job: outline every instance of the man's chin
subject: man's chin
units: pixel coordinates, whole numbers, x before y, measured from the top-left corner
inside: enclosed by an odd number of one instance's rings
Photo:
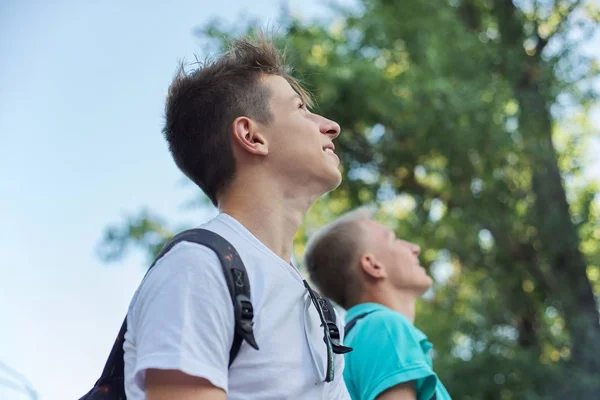
[[[433,280],[431,277],[427,276],[426,280],[425,278],[424,280],[420,286],[421,294],[422,295],[433,286]]]
[[[337,170],[333,173],[329,174],[326,180],[326,189],[324,193],[324,194],[334,190],[339,187],[342,181],[342,176],[340,171],[338,170]]]

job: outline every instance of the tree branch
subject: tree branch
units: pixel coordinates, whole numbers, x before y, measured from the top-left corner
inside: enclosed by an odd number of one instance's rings
[[[494,239],[499,246],[507,254],[516,262],[522,262],[526,270],[534,277],[537,284],[542,286],[544,295],[558,288],[558,283],[555,277],[545,272],[541,267],[539,258],[537,252],[531,243],[512,240],[510,236],[505,234],[502,230],[496,228],[491,221],[483,221],[482,226],[491,232]]]
[[[531,243],[515,240],[495,223],[481,215],[475,215],[473,221],[491,232],[499,248],[516,261],[522,262],[527,270],[535,280],[537,284],[542,286],[543,293],[547,293],[557,288],[558,283],[555,278],[544,272],[541,267],[539,258],[536,251]],[[446,207],[450,210],[457,205],[456,200],[448,198],[447,194],[437,191],[418,182],[414,174],[414,170],[411,170],[408,175],[399,182],[400,189],[425,197],[433,197],[438,198],[446,203]]]
[[[468,30],[476,32],[480,30],[482,25],[481,20],[481,15],[480,11],[477,7],[473,2],[461,2],[460,6],[457,9],[457,13],[460,19],[464,24]]]
[[[582,2],[582,0],[576,0],[569,5],[566,12],[562,14],[557,10],[561,17],[561,19],[554,30],[546,38],[542,38],[537,31],[537,22],[535,35],[536,34],[538,41],[536,48],[536,52],[539,54],[545,48],[549,41],[563,29],[564,25],[570,16],[573,12]]]
[[[539,47],[539,43],[543,40],[540,36],[538,32],[539,28],[538,14],[538,10],[539,0],[534,0],[533,5],[533,15],[534,33],[536,36],[538,40],[538,45]]]

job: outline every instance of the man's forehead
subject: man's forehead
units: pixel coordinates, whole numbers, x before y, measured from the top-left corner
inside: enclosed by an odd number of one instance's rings
[[[374,220],[370,219],[366,219],[361,222],[365,225],[362,225],[366,227],[370,230],[380,233],[390,233],[391,231],[389,228],[382,224]]]
[[[296,96],[299,97],[292,87],[286,79],[278,75],[268,75],[263,78],[264,84],[269,88],[273,97],[279,100],[285,100],[292,101]]]

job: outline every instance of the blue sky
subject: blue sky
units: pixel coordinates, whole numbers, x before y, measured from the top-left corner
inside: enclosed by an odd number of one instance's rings
[[[264,23],[276,23],[280,2],[271,0],[190,1],[165,2],[144,0],[92,2],[73,1],[31,2],[4,0],[0,3],[0,210],[0,256],[0,359],[29,378],[42,400],[77,398],[91,386],[100,372],[129,303],[147,265],[141,254],[134,254],[115,264],[103,265],[95,252],[105,226],[144,205],[172,221],[199,224],[214,212],[183,211],[181,205],[193,196],[193,187],[181,185],[181,175],[170,158],[160,133],[165,93],[179,58],[191,58],[199,43],[192,33],[193,28],[217,16],[233,22],[254,16]],[[291,9],[308,19],[327,12],[318,0],[290,0]],[[0,388],[0,398],[27,398]]]

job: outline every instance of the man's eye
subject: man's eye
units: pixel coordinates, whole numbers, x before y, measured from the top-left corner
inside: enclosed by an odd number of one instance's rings
[[[305,109],[305,103],[300,103],[298,107],[300,109]]]

